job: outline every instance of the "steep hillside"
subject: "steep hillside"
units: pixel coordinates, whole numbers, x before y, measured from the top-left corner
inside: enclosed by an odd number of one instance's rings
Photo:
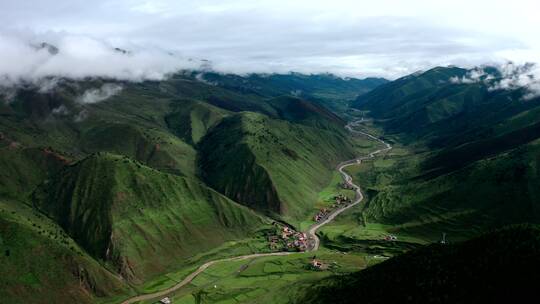
[[[129,288],[120,278],[106,270],[89,256],[58,226],[39,213],[32,211],[29,207],[15,203],[0,201],[0,274],[0,297],[4,303],[67,303],[71,302],[84,303],[94,303],[100,299],[130,293]]]
[[[272,119],[259,114],[247,113],[228,118],[214,128],[199,144],[201,153],[199,161],[200,170],[204,180],[210,185],[233,199],[262,211],[274,213],[288,220],[295,222],[307,216],[316,200],[318,190],[327,185],[332,176],[332,170],[339,161],[350,158],[354,155],[354,150],[344,131],[340,125],[328,124],[328,129],[324,129]]]
[[[54,175],[62,168],[71,161],[57,152],[47,148],[30,148],[24,147],[18,143],[5,138],[2,141],[0,138],[0,143],[4,143],[7,145],[0,148],[0,166],[3,170],[0,170],[0,197],[12,199],[26,200],[36,186],[49,177]]]
[[[534,123],[532,114],[537,112],[540,107],[540,98],[530,100],[524,98],[526,92],[520,89],[510,90],[496,89],[496,84],[502,80],[495,69],[485,68],[478,70],[467,70],[456,68],[443,68],[439,67],[421,74],[408,76],[382,86],[358,98],[355,102],[355,107],[368,112],[374,118],[384,121],[383,125],[388,134],[406,135],[403,139],[407,141],[425,141],[431,148],[444,148],[461,145],[475,140],[498,136],[518,130]],[[480,73],[483,78],[469,79],[471,73]],[[516,118],[526,116],[530,119],[515,120]],[[507,121],[514,121],[510,125]]]
[[[382,85],[367,93],[359,96],[353,104],[354,107],[369,110],[372,116],[379,118],[393,118],[405,110],[415,112],[418,108],[409,106],[411,104],[417,104],[421,106],[422,102],[429,101],[434,92],[438,90],[442,84],[448,84],[452,77],[463,77],[468,71],[460,68],[446,68],[438,67],[426,72],[410,75]]]
[[[197,144],[208,131],[210,129],[230,114],[230,112],[203,102],[187,100],[183,100],[174,103],[172,112],[165,117],[165,119],[170,130],[179,137],[192,144]]]
[[[277,112],[277,117],[284,120],[316,126],[324,128],[329,124],[333,124],[344,125],[344,121],[338,116],[320,105],[316,103],[307,101],[296,97],[288,96],[283,96],[281,97],[273,98],[267,101]]]
[[[91,153],[104,151],[127,155],[158,169],[184,176],[194,176],[196,151],[190,145],[171,133],[165,121],[165,116],[169,114],[173,102],[172,97],[151,89],[151,84],[114,84],[123,87],[122,91],[106,100],[96,103],[86,104],[78,101],[88,90],[97,89],[109,83],[105,81],[73,82],[66,81],[50,92],[41,93],[37,92],[17,94],[12,102],[6,105],[7,111],[0,118],[0,132],[8,139],[17,143],[23,147],[40,148],[49,147],[72,159],[81,159]],[[35,109],[41,109],[38,114]]]
[[[535,226],[514,226],[484,235],[480,237],[461,243],[441,245],[435,244],[399,256],[352,275],[341,276],[323,280],[306,291],[304,296],[296,303],[359,303],[392,303],[402,302],[413,303],[475,303],[498,302],[521,302],[536,298],[535,286],[540,279],[540,275],[536,270],[540,265],[540,229]]]
[[[356,224],[368,230],[380,226],[372,236],[360,237],[359,242],[379,241],[383,245],[393,246],[382,239],[389,234],[397,235],[400,241],[407,241],[411,238],[427,242],[439,240],[442,233],[446,233],[450,239],[457,240],[469,238],[484,231],[510,224],[525,222],[540,223],[539,187],[540,183],[539,165],[540,141],[536,141],[506,153],[476,161],[471,164],[441,175],[430,175],[424,164],[433,152],[414,153],[397,150],[388,154],[382,159],[366,163],[352,172],[357,180],[362,180],[364,190],[369,198],[364,210],[358,212]]]
[[[364,224],[380,224],[392,226],[392,232],[403,236],[418,237],[426,241],[437,240],[444,231],[456,239],[466,238],[486,230],[506,224],[525,222],[540,223],[539,200],[540,179],[538,170],[540,134],[537,127],[540,123],[540,98],[525,98],[525,89],[504,90],[494,88],[501,76],[495,69],[485,68],[470,71],[456,68],[437,68],[427,72],[406,77],[380,87],[358,98],[356,106],[375,118],[375,123],[385,131],[385,137],[405,145],[387,155],[385,159],[366,164],[356,172],[356,178],[365,181],[365,189],[369,197],[369,202],[362,214]],[[483,76],[472,77],[473,73]]]
[[[195,181],[160,172],[145,166],[124,156],[98,153],[65,169],[55,178],[43,184],[34,194],[34,203],[37,208],[58,222],[63,229],[88,252],[94,257],[111,263],[122,276],[134,282],[139,282],[167,271],[169,266],[177,267],[180,260],[214,248],[229,240],[251,237],[257,229],[264,225],[263,219],[248,209],[233,202]]]

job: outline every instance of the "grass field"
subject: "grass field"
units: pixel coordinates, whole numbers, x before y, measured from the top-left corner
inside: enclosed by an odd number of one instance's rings
[[[308,266],[315,253],[301,253],[283,257],[268,257],[242,261],[222,262],[212,266],[195,279],[189,286],[177,292],[171,296],[174,303],[268,303],[272,304],[283,303],[288,303],[302,293],[304,287],[308,286],[310,283],[335,274],[345,274],[365,268],[369,260],[365,256],[340,253],[323,249],[316,253],[317,259],[331,266],[329,271],[310,270]]]
[[[209,251],[201,253],[182,261],[172,268],[177,270],[170,272],[146,282],[143,285],[135,287],[139,293],[146,294],[166,289],[175,285],[188,275],[197,269],[198,267],[206,262],[219,259],[264,252],[269,252],[268,243],[265,237],[261,235],[259,238],[255,237],[243,240],[231,241]]]

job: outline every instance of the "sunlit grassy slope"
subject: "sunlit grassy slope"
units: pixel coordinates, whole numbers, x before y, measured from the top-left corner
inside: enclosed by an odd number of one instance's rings
[[[118,277],[104,268],[89,256],[57,225],[46,217],[27,206],[12,201],[0,201],[0,274],[0,299],[5,303],[65,303],[63,302],[92,303],[115,295],[131,293],[128,286]]]
[[[38,209],[49,215],[56,221],[88,252],[94,257],[111,263],[121,275],[129,279],[138,282],[180,266],[182,258],[186,258],[211,249],[229,240],[245,238],[264,226],[264,220],[252,211],[233,202],[216,192],[195,181],[161,172],[143,165],[126,157],[111,154],[97,153],[64,170],[55,178],[41,185],[34,195],[34,202]]]
[[[245,113],[225,120],[217,126],[212,131],[200,144],[201,155],[200,165],[205,181],[231,198],[262,211],[273,213],[293,222],[304,219],[311,212],[313,204],[317,201],[317,192],[329,183],[332,177],[332,170],[339,161],[354,157],[354,147],[339,125],[328,124],[328,128],[324,129],[277,120],[253,113]]]

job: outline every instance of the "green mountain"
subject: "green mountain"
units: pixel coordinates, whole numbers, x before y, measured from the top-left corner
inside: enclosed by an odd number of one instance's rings
[[[145,166],[124,156],[109,154],[95,154],[65,169],[53,179],[48,181],[39,187],[34,194],[34,204],[39,210],[53,219],[79,244],[93,257],[113,264],[118,273],[128,280],[143,281],[178,265],[179,261],[198,252],[205,252],[231,240],[248,238],[265,225],[265,220],[252,211],[237,204],[196,181],[161,172]]]
[[[154,288],[173,280],[165,275],[192,267],[213,258],[269,250],[263,233],[270,223],[268,216],[296,225],[310,216],[319,192],[333,177],[334,166],[340,161],[353,156],[354,146],[343,129],[344,121],[326,108],[335,106],[348,107],[339,92],[347,87],[348,101],[384,81],[345,79],[327,75],[247,76],[213,75],[227,82],[217,83],[198,77],[199,73],[183,72],[162,81],[124,82],[109,79],[57,80],[57,85],[50,90],[26,84],[13,90],[12,98],[0,100],[0,246],[3,253],[1,271],[0,282],[0,298],[16,303],[80,302],[85,303],[109,301]],[[308,92],[299,96],[291,96],[292,89]],[[255,84],[256,90],[243,89],[249,83]]]
[[[358,98],[355,103],[356,107],[374,118],[374,123],[382,127],[388,140],[404,144],[385,156],[385,160],[369,163],[356,174],[358,178],[366,182],[365,188],[371,200],[363,213],[368,222],[393,225],[393,231],[428,240],[437,240],[442,232],[447,232],[457,239],[469,237],[485,230],[508,224],[526,222],[540,223],[539,195],[540,183],[538,167],[540,143],[539,123],[540,99],[524,99],[525,89],[507,90],[493,89],[493,84],[502,79],[494,69],[484,68],[485,78],[475,81],[454,81],[470,75],[471,71],[457,68],[436,68],[421,74],[411,75],[382,86]]]
[[[67,303],[71,302],[84,303],[94,303],[101,298],[107,298],[130,293],[130,288],[118,275],[109,271],[87,254],[62,228],[42,214],[24,204],[0,200],[0,271],[2,275],[0,279],[0,297],[4,303]]]
[[[284,120],[274,120],[260,114],[244,113],[224,120],[211,131],[199,145],[201,153],[199,161],[200,169],[203,174],[203,180],[226,195],[239,202],[256,209],[285,219],[294,223],[310,216],[311,209],[317,198],[317,192],[312,189],[322,189],[332,177],[332,170],[339,161],[354,156],[354,147],[343,131],[341,124],[335,125],[330,121],[323,121],[319,123],[327,126],[326,130],[308,125],[295,124]]]
[[[433,244],[393,258],[352,275],[338,276],[323,280],[304,291],[304,295],[296,303],[359,303],[393,303],[399,302],[414,303],[471,303],[528,301],[536,298],[535,287],[540,277],[536,270],[540,265],[540,229],[536,226],[514,226],[489,233],[462,243],[443,244]]]

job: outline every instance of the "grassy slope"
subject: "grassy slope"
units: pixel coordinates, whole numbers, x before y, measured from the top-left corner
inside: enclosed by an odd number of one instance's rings
[[[430,98],[436,92],[442,83],[447,84],[452,76],[461,77],[466,74],[467,70],[456,68],[435,68],[419,75],[410,75],[385,84],[365,94],[359,96],[353,104],[357,108],[370,111],[373,116],[380,118],[393,118],[404,112],[416,112],[424,106],[426,102],[434,101]]]
[[[188,143],[197,144],[208,131],[210,129],[222,120],[222,119],[230,114],[229,112],[217,107],[202,102],[186,100],[173,103],[173,111],[165,117],[168,126],[177,136],[183,139]]]
[[[354,154],[352,145],[339,126],[327,130],[276,120],[255,113],[245,113],[226,120],[215,128],[200,144],[201,156],[200,163],[204,178],[209,184],[234,199],[261,210],[279,214],[285,219],[294,223],[310,216],[313,204],[317,201],[317,192],[331,181],[333,167],[341,160],[352,158]]]
[[[184,176],[193,177],[195,173],[195,162],[196,152],[193,147],[171,133],[165,121],[165,116],[170,112],[173,102],[169,96],[149,88],[150,84],[130,84],[118,95],[98,104],[82,105],[75,101],[82,88],[75,89],[66,84],[53,93],[29,96],[22,94],[12,103],[6,107],[6,111],[0,120],[0,131],[5,137],[18,143],[25,147],[50,147],[73,159],[80,159],[93,152],[105,151],[127,155],[158,169]],[[53,114],[52,109],[64,106],[68,112],[64,114]],[[80,86],[91,86],[91,84],[83,82]],[[42,110],[36,113],[36,108]]]
[[[0,166],[2,169],[0,172],[0,197],[8,198],[18,200],[26,200],[36,186],[44,180],[53,175],[69,162],[60,155],[52,151],[42,148],[11,147],[10,146],[0,147]]]
[[[425,177],[424,162],[431,153],[414,151],[406,147],[397,146],[389,153],[383,157],[349,169],[350,173],[362,186],[367,198],[365,207],[342,218],[322,229],[328,246],[342,250],[358,250],[376,253],[393,254],[410,248],[416,244],[436,241],[440,239],[442,233],[447,233],[449,239],[456,240],[467,239],[487,230],[509,224],[527,222],[540,223],[540,214],[538,205],[539,189],[538,153],[540,152],[540,141],[537,140],[518,149],[479,161],[450,173],[430,178]],[[386,242],[381,240],[389,233],[398,236],[399,242]]]
[[[487,234],[465,242],[447,245],[434,244],[402,255],[352,275],[331,278],[320,282],[313,287],[305,291],[305,296],[299,299],[296,303],[357,303],[359,298],[364,303],[393,303],[405,301],[409,303],[451,303],[518,302],[536,297],[536,285],[540,277],[536,270],[540,265],[540,231],[538,227],[524,226],[514,226]]]
[[[346,214],[322,229],[323,243],[328,247],[341,250],[367,252],[374,254],[392,255],[403,252],[422,244],[440,240],[443,231],[451,241],[467,239],[489,229],[512,223],[530,222],[539,223],[538,200],[538,154],[539,142],[536,141],[517,150],[477,162],[454,172],[431,179],[423,178],[422,162],[428,153],[413,153],[409,150],[397,147],[383,159],[379,159],[348,170],[362,186],[367,196],[367,207]],[[383,241],[383,237],[390,234],[398,236],[398,242]]]
[[[135,282],[140,282],[181,266],[179,260],[216,247],[229,240],[249,237],[263,225],[263,219],[244,207],[238,205],[195,181],[160,172],[145,166],[126,157],[100,153],[92,156],[62,171],[58,177],[40,187],[33,196],[37,207],[57,221],[78,243],[96,258],[111,262],[119,273]]]
[[[454,84],[449,81],[450,76],[460,76],[465,70],[450,68],[438,68],[419,75],[409,76],[379,88],[359,98],[359,107],[371,111],[372,115],[383,120],[379,122],[391,139],[408,144],[402,154],[394,151],[385,159],[365,164],[354,176],[363,183],[370,200],[362,218],[368,226],[372,223],[379,230],[378,237],[391,232],[422,241],[431,241],[439,239],[442,232],[446,232],[455,239],[467,238],[491,228],[507,224],[525,222],[539,222],[538,190],[540,183],[538,176],[538,119],[539,99],[524,101],[520,91],[490,91],[483,84]]]
[[[70,302],[85,303],[92,303],[116,295],[130,293],[129,289],[124,282],[106,270],[89,256],[55,223],[29,207],[21,204],[8,201],[0,201],[0,278],[0,297],[4,303],[66,303]]]

